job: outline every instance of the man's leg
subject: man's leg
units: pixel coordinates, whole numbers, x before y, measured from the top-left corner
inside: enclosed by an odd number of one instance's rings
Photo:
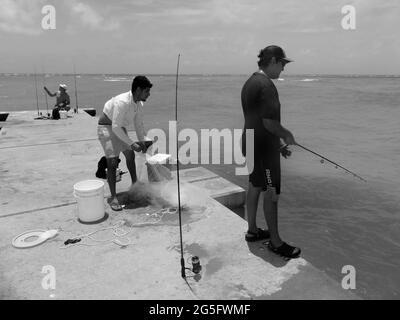
[[[248,191],[246,197],[247,220],[248,224],[248,231],[255,233],[257,232],[256,217],[257,210],[258,206],[259,196],[261,191],[261,187],[254,187],[250,181]]]
[[[112,158],[107,158],[107,178],[108,184],[110,189],[111,197],[110,205],[114,204],[118,204],[118,200],[116,196],[116,170],[118,166],[118,157],[110,157]]]
[[[135,155],[133,150],[124,150],[123,153],[126,159],[126,164],[130,174],[132,182],[132,185],[136,183],[137,179],[136,168],[135,159]]]
[[[113,134],[112,129],[110,125],[98,125],[97,132],[99,140],[103,148],[106,159],[107,171],[107,180],[111,194],[110,205],[113,210],[118,211],[122,210],[122,208],[119,204],[116,195],[116,171],[118,166],[120,150],[119,145],[119,141],[117,137]]]
[[[275,192],[274,188],[268,188],[265,192],[263,202],[264,200],[263,207],[264,215],[270,234],[270,240],[274,247],[279,247],[283,243],[279,235],[278,226],[278,197]]]
[[[276,253],[287,258],[295,258],[299,256],[301,252],[300,248],[289,245],[282,241],[279,235],[278,228],[278,199],[274,189],[268,188],[265,193],[264,200],[264,212],[265,218],[267,222],[270,235],[270,241],[269,246],[274,249],[272,250]]]

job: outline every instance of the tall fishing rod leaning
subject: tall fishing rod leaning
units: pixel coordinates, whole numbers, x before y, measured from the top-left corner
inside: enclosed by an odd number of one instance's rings
[[[37,111],[38,116],[40,116],[39,108],[38,97],[37,81],[36,74],[36,68],[35,66],[34,73],[34,80],[36,93],[36,97]]]
[[[178,206],[179,220],[180,236],[181,258],[181,274],[182,278],[186,279],[185,268],[185,263],[183,255],[183,250],[182,229],[181,207],[180,198],[180,185],[179,164],[178,139],[178,116],[177,109],[178,87],[178,82],[179,68],[180,54],[178,54],[177,66],[176,77],[176,85],[175,106],[175,117],[177,129],[176,130],[176,144],[177,166],[177,177],[178,199]]]
[[[47,94],[48,93],[44,92],[46,104],[46,114],[48,118],[50,116],[48,108],[48,99]],[[46,87],[45,76],[44,68],[42,65],[43,80],[42,78],[43,86],[44,87]]]
[[[78,113],[78,105],[77,90],[76,79],[75,64],[73,64],[74,77],[75,91],[76,104],[76,108],[74,110],[75,113]]]
[[[348,173],[352,174],[355,178],[356,177],[365,182],[367,182],[366,179],[365,179],[353,172],[340,165],[333,161],[305,147],[301,145],[296,142],[295,146],[296,145],[305,150],[316,155],[322,159],[324,159],[320,161],[323,163],[323,160],[325,160],[335,165],[335,169],[339,167],[344,170]],[[282,149],[288,146],[287,144],[283,146],[279,149]]]

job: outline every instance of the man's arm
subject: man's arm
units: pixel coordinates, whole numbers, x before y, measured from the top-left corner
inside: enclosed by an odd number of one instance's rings
[[[56,93],[52,94],[45,86],[44,89],[48,95],[52,97],[56,96]]]
[[[128,106],[121,103],[120,104],[120,105],[114,107],[114,110],[112,122],[112,129],[119,139],[126,143],[127,145],[132,146],[133,142],[126,133],[122,126],[124,119],[125,118],[127,114],[127,110]],[[118,102],[113,102],[116,103],[120,103]]]
[[[144,128],[143,121],[142,106],[140,103],[138,106],[138,109],[135,115],[134,119],[134,123],[137,137],[139,141],[144,141],[146,133]]]
[[[265,119],[265,117],[263,120],[263,124],[266,129],[271,133],[279,137],[284,140],[285,143],[289,145],[293,145],[297,144],[292,133],[287,129],[282,126],[279,121],[270,119]]]

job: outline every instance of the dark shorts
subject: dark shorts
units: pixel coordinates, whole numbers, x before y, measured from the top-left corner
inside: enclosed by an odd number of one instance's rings
[[[249,181],[254,187],[258,187],[265,191],[268,189],[273,189],[278,196],[281,191],[281,177],[280,158],[280,154],[279,149],[275,150],[269,150],[263,146],[256,144],[254,154],[254,166],[252,171],[249,176]],[[242,139],[242,152],[245,157],[246,155],[246,147],[244,142]]]
[[[281,179],[280,158],[279,160],[280,155],[269,155],[265,153],[260,155],[255,156],[253,172],[249,176],[249,180],[254,187],[261,187],[264,192],[268,189],[273,189],[277,195],[280,194],[281,184]]]

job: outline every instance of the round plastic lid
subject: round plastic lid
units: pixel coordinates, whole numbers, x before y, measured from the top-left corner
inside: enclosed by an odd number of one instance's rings
[[[15,237],[12,241],[12,245],[17,248],[28,248],[36,246],[46,241],[47,239],[48,238],[39,237],[47,230],[43,230],[39,229],[40,230],[33,230],[25,232]],[[26,240],[30,238],[35,238],[29,241]]]

